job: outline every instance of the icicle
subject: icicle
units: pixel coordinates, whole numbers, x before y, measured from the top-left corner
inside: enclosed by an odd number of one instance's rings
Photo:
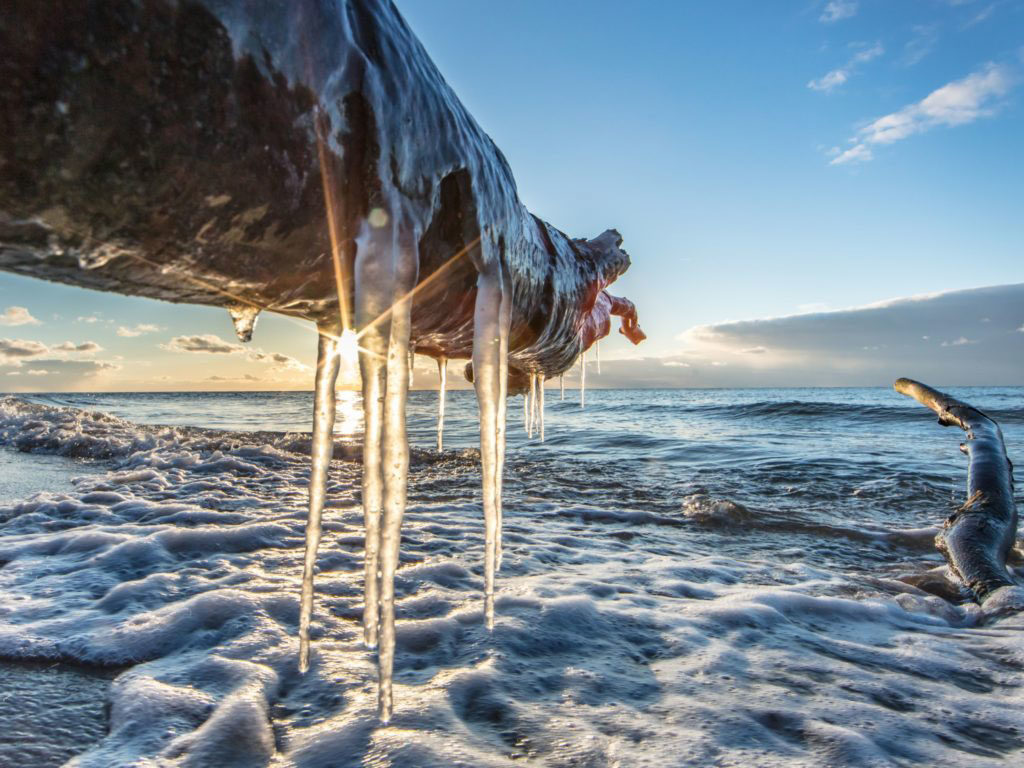
[[[565,398],[564,377],[564,373],[559,375],[560,391],[560,398],[563,402]]]
[[[306,543],[300,605],[300,620],[299,631],[300,645],[299,670],[304,673],[308,670],[310,649],[309,630],[313,606],[313,584],[316,556],[321,533],[321,517],[326,494],[327,479],[333,448],[333,435],[336,407],[335,383],[339,372],[338,333],[322,329],[319,336],[317,367],[315,382],[314,409],[311,454],[311,470],[309,488],[309,511],[306,532]]]
[[[530,438],[534,437],[534,430],[537,429],[537,374],[530,372],[529,377],[529,427],[526,431],[526,436]]]
[[[539,423],[540,439],[543,443],[545,439],[545,425],[544,421],[545,399],[544,377],[543,373],[539,373],[538,375],[539,402]]]
[[[379,667],[379,691],[378,708],[380,718],[384,724],[389,721],[392,710],[392,680],[395,645],[395,615],[394,580],[399,561],[401,528],[406,502],[409,453],[406,431],[406,405],[409,376],[410,298],[402,298],[395,302],[392,313],[391,335],[387,361],[387,382],[384,406],[382,457],[384,487],[380,536],[379,635],[378,661]]]
[[[412,390],[414,383],[414,378],[415,352],[412,348],[409,353],[408,370],[408,388]]]
[[[499,388],[497,422],[496,511],[496,569],[501,569],[503,554],[502,534],[503,526],[503,474],[505,461],[508,364],[508,350],[511,316],[511,290],[507,276],[503,276],[499,320]]]
[[[438,400],[437,446],[438,453],[443,451],[443,437],[445,410],[446,388],[446,380],[447,358],[442,355],[437,361],[439,379]]]
[[[382,453],[383,405],[390,324],[390,314],[386,314],[392,294],[372,285],[372,275],[367,279],[357,273],[356,322],[360,328],[359,353],[364,419],[362,494],[365,530],[364,553],[364,643],[370,649],[378,646],[379,600],[379,563],[381,515],[383,492]],[[366,256],[367,262],[380,253],[370,249]],[[365,266],[357,261],[357,270]],[[371,284],[364,288],[363,282]]]
[[[497,476],[499,451],[497,446],[499,436],[498,421],[500,390],[500,379],[501,328],[503,324],[502,299],[502,288],[496,276],[485,274],[479,275],[474,318],[473,357],[474,382],[477,394],[480,418],[483,502],[485,525],[485,619],[487,629],[494,628],[494,577],[496,568],[498,531]]]
[[[584,409],[585,405],[587,362],[586,359],[586,352],[585,350],[581,353],[580,360],[581,365],[580,380],[580,407]]]
[[[524,415],[524,431],[529,433],[530,418],[529,407],[529,392],[527,391],[523,393]]]
[[[595,343],[596,356],[597,370],[597,374],[600,375],[601,373],[601,366],[600,343],[600,338]]]
[[[236,334],[239,340],[246,343],[250,341],[261,309],[253,305],[239,304],[228,305],[227,309],[233,323]]]

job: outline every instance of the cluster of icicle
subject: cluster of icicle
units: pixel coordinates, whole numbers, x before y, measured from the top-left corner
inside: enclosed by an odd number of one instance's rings
[[[395,608],[394,579],[399,559],[400,528],[405,508],[409,455],[405,427],[405,405],[413,374],[414,353],[409,342],[410,297],[398,299],[387,313],[389,323],[371,322],[360,335],[360,361],[364,405],[363,498],[365,527],[364,640],[367,649],[377,649],[379,677],[378,713],[382,722],[388,723],[393,709],[392,681],[395,647]],[[508,315],[498,281],[481,274],[478,285],[478,306],[474,321],[474,379],[480,412],[485,538],[485,619],[488,630],[494,627],[494,576],[501,563],[502,481],[504,460],[508,364]],[[336,407],[336,382],[340,369],[342,336],[353,331],[320,327],[315,385],[308,523],[300,605],[300,672],[310,669],[310,632],[314,592],[313,579],[331,458]],[[526,432],[544,440],[545,376],[533,371],[528,394],[524,396]],[[447,358],[438,358],[437,450],[442,451],[447,377]],[[585,406],[586,354],[581,354],[580,407]],[[250,318],[240,319],[239,334],[252,331]],[[560,379],[561,396],[564,401],[564,382]],[[384,325],[391,325],[386,338]]]

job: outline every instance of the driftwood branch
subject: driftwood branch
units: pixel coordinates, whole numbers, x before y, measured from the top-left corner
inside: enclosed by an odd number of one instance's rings
[[[960,450],[969,456],[968,500],[947,519],[942,530],[936,537],[936,545],[946,558],[952,571],[969,589],[979,604],[983,605],[998,589],[1016,585],[1006,566],[1006,559],[1015,541],[1017,522],[1011,463],[1007,457],[1002,433],[997,423],[978,409],[914,380],[900,378],[893,384],[896,391],[915,399],[935,412],[942,426],[959,426],[968,435]]]

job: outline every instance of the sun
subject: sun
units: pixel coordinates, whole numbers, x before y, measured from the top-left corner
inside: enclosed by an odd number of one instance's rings
[[[358,339],[356,332],[352,329],[345,329],[339,338],[338,351],[340,357],[343,365],[350,369],[355,368],[358,364],[358,356],[359,352]]]

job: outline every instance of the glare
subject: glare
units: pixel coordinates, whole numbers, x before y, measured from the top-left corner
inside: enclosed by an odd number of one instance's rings
[[[339,344],[338,348],[342,363],[346,368],[353,369],[358,365],[358,356],[359,350],[357,333],[352,329],[345,329],[339,339]]]

